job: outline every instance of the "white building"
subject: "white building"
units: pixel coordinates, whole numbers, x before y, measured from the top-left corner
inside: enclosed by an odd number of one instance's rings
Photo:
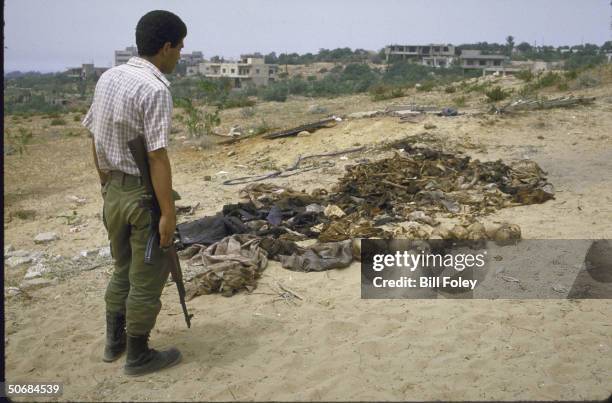
[[[133,47],[126,47],[125,50],[115,50],[115,59],[114,66],[116,66],[127,63],[131,57],[138,56],[138,52],[137,47],[131,46]]]
[[[209,78],[227,78],[232,79],[233,88],[239,88],[251,84],[257,86],[264,86],[277,80],[277,74],[278,70],[277,65],[270,64],[266,64],[262,56],[242,55],[240,61],[212,62],[205,62],[187,68],[187,76],[199,74]]]

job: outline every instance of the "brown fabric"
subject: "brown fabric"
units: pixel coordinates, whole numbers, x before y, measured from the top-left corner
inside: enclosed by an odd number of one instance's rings
[[[353,258],[352,241],[347,239],[347,241],[316,244],[308,248],[301,248],[290,256],[284,255],[279,256],[282,266],[290,270],[307,272],[314,271],[321,271],[339,268],[343,268],[349,266]]]
[[[244,234],[238,234],[227,237],[199,252],[190,260],[190,266],[200,266],[200,268],[191,278],[186,287],[187,298],[190,299],[198,295],[220,292],[225,296],[231,296],[235,292],[243,288],[252,291],[256,286],[256,282],[267,265],[268,260],[266,251],[259,247],[260,238],[252,235]]]

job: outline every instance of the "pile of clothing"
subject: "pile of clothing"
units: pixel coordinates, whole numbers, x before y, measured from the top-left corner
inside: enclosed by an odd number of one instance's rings
[[[180,248],[186,249],[180,253],[191,259],[185,274],[189,296],[218,292],[228,296],[241,289],[252,290],[269,259],[278,260],[286,269],[302,271],[318,271],[349,266],[356,254],[352,253],[351,240],[362,238],[381,238],[402,237],[412,239],[520,239],[520,228],[505,223],[501,229],[487,230],[476,218],[505,207],[545,202],[554,197],[552,187],[546,180],[545,173],[534,161],[524,160],[508,165],[500,161],[485,162],[427,147],[418,147],[408,142],[399,142],[392,145],[395,151],[392,157],[347,167],[347,172],[332,190],[316,189],[309,193],[266,183],[252,183],[240,191],[241,202],[225,205],[217,215],[177,225]],[[436,216],[462,217],[463,222],[450,229],[440,228]],[[315,238],[320,243],[302,248],[297,242]],[[390,230],[387,224],[408,223]]]

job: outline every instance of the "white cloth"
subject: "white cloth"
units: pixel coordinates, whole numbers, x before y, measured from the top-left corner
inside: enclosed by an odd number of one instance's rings
[[[128,141],[139,135],[144,136],[146,147],[148,152],[167,147],[170,134],[173,102],[169,88],[170,83],[152,63],[139,57],[133,57],[127,63],[110,69],[101,76],[96,86],[92,104],[82,123],[92,134],[94,138],[99,167],[102,171],[118,170],[133,175],[141,175],[127,145]]]

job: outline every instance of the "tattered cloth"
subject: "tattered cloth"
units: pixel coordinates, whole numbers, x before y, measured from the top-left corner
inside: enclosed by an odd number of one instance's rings
[[[267,265],[267,252],[259,246],[260,238],[252,235],[244,234],[238,234],[226,238],[200,251],[190,261],[190,266],[201,266],[202,270],[194,276],[186,286],[186,295],[188,300],[198,295],[220,292],[225,296],[231,296],[236,291],[244,288],[251,291],[256,287],[256,280]]]
[[[196,296],[218,292],[225,296],[231,296],[242,288],[250,292],[257,287],[257,280],[267,265],[269,257],[279,259],[283,267],[295,271],[321,271],[348,266],[352,260],[352,249],[350,241],[325,243],[316,244],[307,248],[298,247],[294,242],[268,238],[263,238],[248,234],[235,234],[207,247],[203,247],[189,260],[189,271],[185,272],[186,288],[186,299],[191,299]]]
[[[306,272],[317,271],[321,271],[339,268],[343,268],[349,266],[352,260],[352,251],[351,240],[346,241],[316,244],[308,248],[301,248],[289,256],[283,255],[278,256],[283,267],[295,271],[302,271]]]

